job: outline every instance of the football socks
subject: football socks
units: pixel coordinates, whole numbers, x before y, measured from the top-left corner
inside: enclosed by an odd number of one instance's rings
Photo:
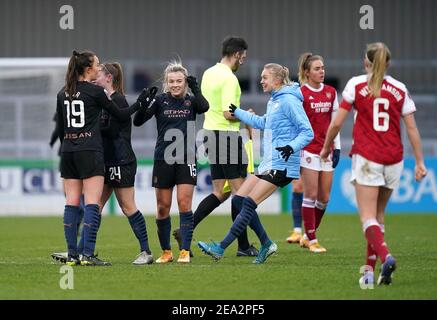
[[[164,219],[156,219],[157,228],[159,241],[160,241],[161,249],[164,250],[171,250],[170,240],[171,224],[171,220],[170,216]]]
[[[132,229],[135,235],[139,242],[140,246],[140,252],[144,252],[143,251],[147,252],[147,254],[151,254],[150,248],[149,247],[147,230],[146,223],[144,217],[140,211],[138,210],[136,213],[128,217],[129,222]]]

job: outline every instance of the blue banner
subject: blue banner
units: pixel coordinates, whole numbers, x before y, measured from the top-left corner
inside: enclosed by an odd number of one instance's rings
[[[437,213],[437,182],[436,178],[437,168],[437,157],[430,157],[425,159],[425,164],[428,170],[427,176],[418,184],[414,178],[414,167],[415,163],[414,158],[406,158],[404,162],[404,167],[399,186],[394,190],[387,207],[386,212],[395,213],[409,212],[426,213]],[[354,186],[350,183],[351,165],[351,158],[342,157],[339,164],[334,173],[334,179],[328,209],[329,213],[353,213],[357,211]]]

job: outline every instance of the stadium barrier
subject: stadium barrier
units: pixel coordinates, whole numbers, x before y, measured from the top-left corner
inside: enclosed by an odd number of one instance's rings
[[[65,204],[61,180],[58,169],[58,162],[49,160],[34,161],[28,160],[0,160],[0,215],[38,216],[42,215],[59,216],[63,214],[63,208]],[[156,210],[156,201],[155,192],[151,185],[153,160],[139,160],[135,185],[137,207],[145,214],[155,215]],[[212,191],[209,166],[198,166],[197,179],[198,183],[193,198],[193,209],[197,208],[200,201]],[[277,192],[259,206],[259,212],[267,214],[278,214],[281,210],[280,202],[281,192]],[[122,214],[114,195],[105,207],[104,214]],[[213,213],[229,214],[231,210],[231,202],[227,201],[216,209]],[[174,191],[171,213],[178,213],[176,194]]]
[[[0,160],[0,215],[62,215],[65,202],[58,170],[58,163],[54,161]],[[389,203],[387,211],[391,213],[413,212],[424,213],[437,213],[437,157],[430,157],[425,160],[429,171],[427,177],[419,184],[414,181],[414,159],[406,158],[400,185],[394,192]],[[354,189],[349,181],[351,162],[349,158],[342,158],[335,171],[331,197],[328,208],[328,212],[341,214],[356,212]],[[154,214],[156,210],[156,202],[154,190],[151,186],[152,168],[153,161],[140,159],[136,179],[136,196],[137,204],[144,214]],[[290,213],[291,185],[274,194],[259,206],[258,211],[263,214]],[[207,166],[198,166],[198,183],[193,199],[193,208],[195,209],[201,200],[211,192],[211,182],[210,171]],[[113,197],[104,209],[104,214],[121,214],[121,211]],[[215,213],[225,214],[230,212],[230,200],[216,209]],[[178,210],[175,195],[174,194],[171,212],[176,214]]]
[[[387,213],[432,213],[437,214],[437,157],[425,157],[425,163],[428,169],[428,173],[421,183],[416,183],[414,177],[414,158],[406,158],[404,162],[404,168],[398,188],[394,190],[387,207]],[[338,166],[335,170],[333,184],[329,204],[327,209],[329,213],[337,213],[342,214],[355,212],[357,211],[354,186],[350,183],[351,163],[351,158],[342,157]],[[288,186],[287,190],[283,191],[282,204],[282,212],[290,212],[290,195],[292,191],[291,186]]]

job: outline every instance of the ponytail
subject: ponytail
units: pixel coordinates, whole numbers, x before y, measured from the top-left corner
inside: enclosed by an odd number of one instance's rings
[[[111,75],[112,77],[112,86],[115,91],[118,92],[124,96],[125,95],[124,86],[124,79],[122,67],[120,63],[116,62],[111,62],[113,63],[107,63],[101,64],[101,71],[102,71],[107,75]]]
[[[381,92],[382,84],[387,67],[389,62],[391,58],[391,54],[388,48],[385,44],[381,42],[373,43],[367,45],[366,53],[365,56],[367,60],[371,65],[370,76],[368,80],[368,86],[373,97],[379,97]]]
[[[280,80],[282,85],[288,85],[292,84],[292,82],[289,77],[289,70],[287,67],[274,63],[269,63],[264,66],[264,69],[266,69],[270,70],[273,75]]]
[[[74,50],[70,59],[67,70],[65,81],[65,91],[70,98],[76,93],[76,89],[79,76],[83,75],[87,67],[91,67],[94,61],[95,54],[93,52],[87,51],[80,53],[78,51]]]
[[[310,52],[306,52],[301,55],[298,62],[298,80],[301,85],[302,85],[308,81],[307,77],[305,73],[310,71],[312,62],[319,60],[323,62],[323,57],[319,55],[314,55]]]

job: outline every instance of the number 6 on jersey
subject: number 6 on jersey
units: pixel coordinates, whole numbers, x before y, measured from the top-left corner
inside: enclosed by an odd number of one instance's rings
[[[389,127],[389,113],[380,110],[379,106],[381,105],[383,106],[383,110],[388,110],[389,108],[389,100],[385,98],[376,98],[373,103],[373,127],[375,131],[385,132],[388,131]],[[384,121],[380,124],[380,118]]]

